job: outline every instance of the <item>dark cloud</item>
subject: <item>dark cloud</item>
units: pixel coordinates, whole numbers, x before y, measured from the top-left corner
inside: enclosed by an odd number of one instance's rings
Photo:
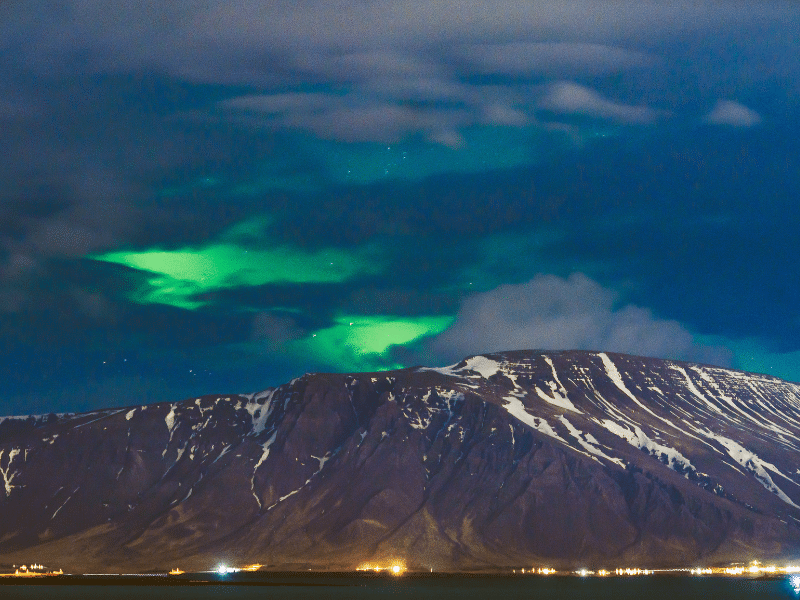
[[[794,16],[791,3],[695,2],[576,1],[441,1],[385,0],[378,2],[233,2],[193,1],[170,7],[139,0],[118,11],[89,0],[72,0],[48,12],[34,5],[17,4],[7,9],[16,26],[2,31],[14,65],[42,73],[120,73],[154,69],[178,78],[221,84],[243,84],[255,89],[280,91],[308,84],[353,85],[359,94],[391,92],[392,98],[410,101],[431,94],[449,100],[480,96],[481,89],[465,89],[462,79],[474,76],[533,75],[557,78],[619,76],[620,71],[633,71],[657,88],[674,67],[672,54],[684,62],[683,49],[697,47],[704,51],[692,56],[698,68],[718,66],[722,47],[702,48],[707,39],[722,40],[737,38],[739,50],[735,66],[741,83],[760,73],[765,39],[755,33],[786,31]],[[630,97],[620,99],[621,104],[636,106],[646,99],[629,88]],[[772,42],[789,51],[791,35],[773,35]],[[703,76],[729,77],[734,71],[710,67]],[[705,92],[699,88],[683,90],[690,95]],[[798,80],[796,69],[783,78]],[[524,93],[519,81],[512,82],[517,92]]]
[[[294,319],[287,315],[276,314],[268,312],[261,312],[256,314],[253,318],[251,334],[251,339],[268,343],[273,344],[278,347],[293,339],[297,339],[303,335],[303,331],[297,326]]]

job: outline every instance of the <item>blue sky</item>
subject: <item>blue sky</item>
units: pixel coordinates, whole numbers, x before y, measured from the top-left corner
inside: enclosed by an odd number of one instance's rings
[[[0,414],[37,413],[174,400],[202,393],[255,391],[310,371],[351,371],[446,363],[474,353],[525,348],[604,350],[713,363],[800,380],[796,204],[800,194],[800,10],[794,2],[411,1],[127,2],[117,8],[89,0],[5,3],[0,6],[0,258]]]

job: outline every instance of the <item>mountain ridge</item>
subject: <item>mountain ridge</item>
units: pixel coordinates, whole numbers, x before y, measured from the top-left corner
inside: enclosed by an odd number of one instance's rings
[[[69,569],[119,572],[171,567],[209,569],[219,561],[268,564],[278,568],[350,569],[366,562],[400,560],[427,570],[472,570],[514,565],[621,565],[681,566],[710,561],[797,557],[800,553],[800,471],[796,468],[800,427],[800,386],[777,378],[710,366],[610,353],[517,351],[473,356],[448,367],[356,374],[309,374],[256,394],[211,395],[174,402],[35,419],[0,420],[0,562],[47,561]]]

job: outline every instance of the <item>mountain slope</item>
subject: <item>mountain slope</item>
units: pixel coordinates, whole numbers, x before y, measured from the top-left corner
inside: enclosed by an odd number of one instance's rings
[[[128,572],[159,568],[210,569],[221,560],[289,568],[352,568],[364,562],[400,559],[424,569],[472,569],[508,565],[590,566],[667,565],[800,556],[800,386],[774,378],[697,365],[612,354],[577,352],[540,353],[524,351],[473,357],[445,369],[419,368],[372,374],[312,374],[255,395],[207,396],[180,402],[82,414],[0,420],[0,562],[43,562],[66,570]]]

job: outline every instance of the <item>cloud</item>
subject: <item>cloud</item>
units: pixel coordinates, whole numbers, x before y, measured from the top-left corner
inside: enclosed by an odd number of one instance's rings
[[[502,42],[517,39],[552,39],[554,34],[584,43],[593,43],[605,38],[650,40],[657,35],[678,31],[685,32],[723,25],[734,28],[752,18],[752,10],[740,5],[727,6],[722,9],[710,3],[637,1],[594,2],[590,0],[567,2],[556,0],[441,0],[433,3],[411,0],[296,2],[281,1],[266,4],[253,0],[233,2],[219,2],[205,6],[189,3],[184,11],[183,23],[172,30],[177,40],[191,40],[194,47],[213,44],[216,48],[248,46],[292,55],[312,50],[347,49],[351,52],[366,49],[424,48],[437,44]]]
[[[607,99],[589,88],[570,82],[559,82],[552,85],[539,103],[540,108],[562,114],[573,115],[582,115],[613,120],[625,123],[640,124],[653,122],[660,113],[646,106],[636,106],[617,103]]]
[[[479,120],[479,111],[458,107],[442,107],[423,102],[417,104],[378,96],[395,95],[408,99],[423,97],[447,97],[448,91],[437,87],[438,82],[420,82],[407,82],[403,92],[392,91],[393,86],[402,85],[397,82],[389,82],[382,88],[377,88],[370,93],[341,95],[314,93],[290,93],[241,96],[225,100],[217,104],[218,109],[230,112],[233,117],[244,117],[243,122],[278,129],[300,129],[311,132],[321,138],[349,142],[373,141],[378,142],[395,142],[419,131],[432,137],[444,131],[449,132]]]
[[[452,149],[458,149],[464,147],[465,143],[463,136],[456,131],[443,131],[434,133],[429,136],[429,140],[433,142]]]
[[[318,52],[299,55],[294,58],[294,67],[303,72],[338,81],[347,81],[351,82],[368,81],[378,78],[416,79],[435,78],[447,75],[440,62],[400,49],[370,49],[344,53],[334,52]]]
[[[253,318],[250,339],[263,342],[275,347],[281,347],[291,340],[299,338],[303,332],[297,325],[294,319],[287,315],[283,314],[275,314],[271,312],[259,312]]]
[[[618,72],[621,70],[653,65],[654,59],[646,53],[603,44],[575,42],[517,42],[471,46],[464,48],[464,57],[472,69],[484,73],[499,73],[517,75],[547,74],[552,75],[598,75]]]
[[[761,116],[756,112],[737,102],[728,100],[719,100],[713,109],[705,117],[706,122],[718,125],[726,125],[736,127],[748,128],[759,124],[762,120]]]
[[[483,110],[483,122],[496,125],[519,126],[523,126],[532,122],[532,118],[527,115],[524,111],[513,107],[498,101],[498,102],[486,105]]]
[[[149,0],[132,0],[123,10],[92,0],[65,0],[63,10],[43,12],[24,3],[15,3],[4,20],[15,25],[0,31],[10,61],[17,68],[62,80],[66,74],[159,72],[186,81],[244,85],[257,93],[326,88],[353,92],[378,109],[394,110],[386,135],[378,135],[367,108],[349,105],[346,116],[362,128],[348,138],[330,122],[342,108],[331,95],[305,96],[305,100],[326,102],[326,114],[305,124],[309,130],[327,132],[332,139],[388,139],[418,125],[422,133],[453,129],[449,122],[432,128],[427,118],[452,118],[447,110],[420,116],[397,115],[397,106],[418,101],[464,102],[469,115],[456,115],[468,124],[479,123],[480,108],[503,99],[483,97],[489,90],[470,78],[476,75],[541,76],[571,78],[606,76],[636,70],[637,84],[625,86],[647,95],[655,86],[652,79],[670,68],[670,49],[675,50],[673,40],[680,35],[681,47],[691,48],[704,42],[709,31],[740,36],[754,22],[777,25],[791,21],[791,10],[770,2],[756,9],[741,3],[666,2],[621,0],[611,2],[543,0],[444,0],[423,3],[416,0],[259,2],[255,0],[194,0],[162,6]],[[615,103],[597,92],[563,87],[553,89],[546,100],[556,112],[578,113],[629,122],[649,122],[655,117],[648,107]],[[755,72],[755,51],[738,76],[743,82]],[[715,53],[694,54],[705,74],[720,71],[705,67]],[[508,84],[512,96],[526,93],[520,81]],[[252,99],[231,101],[229,108],[242,107]],[[510,125],[529,122],[516,117]],[[606,81],[607,93],[617,84]],[[309,112],[293,112],[299,117],[309,116]],[[516,97],[512,108],[520,110]]]
[[[464,301],[452,326],[434,339],[429,346],[434,353],[446,360],[456,360],[471,354],[522,349],[565,350],[571,349],[619,352],[654,357],[703,361],[728,364],[731,356],[725,350],[696,343],[692,334],[676,321],[657,318],[648,309],[632,305],[617,307],[617,294],[582,274],[574,274],[565,279],[552,275],[539,275],[527,283],[515,285],[503,285],[489,291],[473,295]]]
[[[290,92],[288,93],[266,94],[250,94],[226,99],[218,103],[218,107],[225,109],[248,111],[266,114],[277,114],[307,112],[314,112],[326,108],[336,101],[337,97],[331,94],[316,93]]]

